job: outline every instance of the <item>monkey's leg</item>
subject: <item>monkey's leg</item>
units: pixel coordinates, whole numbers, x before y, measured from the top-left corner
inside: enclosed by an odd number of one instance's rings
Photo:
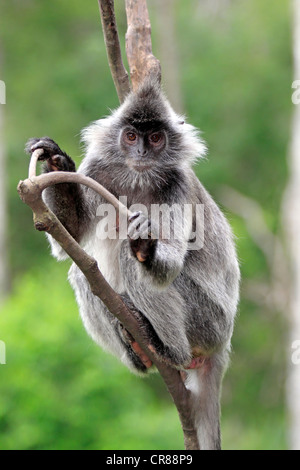
[[[160,356],[165,358],[167,362],[179,367],[187,366],[191,363],[192,355],[186,334],[185,319],[185,304],[182,298],[172,285],[162,290],[155,288],[141,275],[139,263],[132,254],[127,239],[122,244],[120,256],[120,267],[125,290],[127,293],[133,306],[140,314],[142,319],[144,316],[144,327],[154,351]]]
[[[201,450],[221,450],[220,421],[220,399],[222,379],[228,362],[228,353],[225,351],[213,355],[206,361],[201,368],[185,371],[187,377],[185,381],[186,387],[192,392],[193,408],[193,413],[195,417],[195,424],[200,445]]]
[[[124,337],[123,328],[119,321],[112,315],[102,301],[92,293],[88,282],[83,274],[74,263],[69,270],[69,281],[76,294],[76,298],[83,323],[87,332],[97,344],[117,357],[134,373],[145,373],[148,367],[144,364],[139,355],[134,350],[126,337]]]

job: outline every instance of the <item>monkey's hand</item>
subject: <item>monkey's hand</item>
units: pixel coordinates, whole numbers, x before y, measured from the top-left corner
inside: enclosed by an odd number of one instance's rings
[[[131,249],[134,255],[138,260],[139,262],[144,263],[153,256],[155,249],[158,237],[156,231],[153,227],[150,220],[140,211],[134,213],[129,219],[128,234]]]
[[[42,149],[44,153],[43,153],[39,159],[41,161],[45,161],[44,171],[48,172],[55,171],[69,171],[74,172],[76,171],[75,164],[71,158],[64,152],[60,148],[51,138],[47,137],[41,138],[33,138],[29,139],[25,147],[26,153],[31,154],[38,149]]]

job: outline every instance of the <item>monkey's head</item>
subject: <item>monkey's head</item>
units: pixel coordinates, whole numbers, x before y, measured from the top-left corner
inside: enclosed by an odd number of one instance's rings
[[[84,131],[83,138],[87,145],[87,157],[97,161],[102,168],[106,167],[118,174],[122,174],[122,181],[131,184],[153,179],[154,184],[161,180],[164,173],[177,169],[182,165],[190,165],[198,158],[205,154],[205,146],[194,127],[185,123],[184,118],[176,114],[162,92],[158,83],[151,81],[146,81],[137,92],[130,94],[122,105],[107,118],[97,121]]]

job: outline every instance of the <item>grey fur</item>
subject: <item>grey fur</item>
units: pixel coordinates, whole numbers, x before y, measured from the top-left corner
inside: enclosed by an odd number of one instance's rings
[[[167,240],[158,239],[153,247],[146,245],[149,252],[145,263],[140,263],[134,254],[134,243],[129,240],[98,240],[96,234],[97,225],[100,221],[96,217],[97,208],[104,200],[88,188],[60,185],[47,189],[44,195],[45,200],[86,251],[96,259],[103,274],[112,287],[145,318],[145,325],[159,353],[169,358],[175,366],[183,369],[189,365],[192,359],[192,350],[196,348],[209,358],[206,366],[198,370],[187,370],[187,386],[195,396],[195,413],[201,448],[210,449],[220,448],[219,416],[219,401],[222,378],[228,363],[230,345],[239,293],[239,269],[231,230],[221,211],[198,180],[191,168],[194,161],[205,154],[205,146],[195,129],[184,122],[181,116],[176,115],[156,84],[145,83],[136,94],[131,94],[120,108],[105,119],[97,121],[82,132],[86,148],[86,155],[78,171],[97,180],[118,197],[127,195],[129,208],[132,204],[142,203],[150,210],[151,204],[204,205],[204,244],[202,249],[192,251],[188,249],[189,237],[195,227],[186,224],[180,229],[182,220],[179,213],[172,213],[172,225],[177,228],[177,236]],[[124,338],[119,324],[98,298],[93,295],[85,278],[74,263],[69,272],[69,280],[75,292],[81,316],[86,329],[94,341],[120,358],[123,363],[136,373],[145,373],[146,369]],[[133,148],[122,142],[122,129],[133,129],[143,140],[148,131],[163,132],[163,146],[160,151],[151,148],[144,151],[152,165],[142,171],[134,169],[130,163],[136,158]],[[49,237],[53,255],[63,260],[66,255],[57,243]],[[140,224],[144,233],[147,228],[147,218],[141,214]],[[39,147],[37,139],[28,143],[29,152],[32,145]],[[56,154],[65,155],[58,146],[54,149]],[[45,147],[45,137],[40,146]]]

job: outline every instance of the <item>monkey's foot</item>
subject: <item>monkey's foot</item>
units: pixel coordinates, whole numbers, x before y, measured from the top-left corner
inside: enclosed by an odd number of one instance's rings
[[[125,340],[127,344],[131,347],[134,352],[138,357],[144,366],[148,369],[153,365],[152,361],[149,358],[139,345],[137,341],[135,341],[131,334],[125,329],[121,323],[120,326],[120,331],[124,340]]]
[[[133,350],[137,355],[141,361],[147,369],[151,367],[153,364],[152,362],[139,345],[136,341],[134,341],[130,343]]]
[[[203,367],[208,363],[209,359],[207,356],[197,356],[199,357],[194,357],[188,367],[186,367],[187,370],[194,369],[199,369]]]

